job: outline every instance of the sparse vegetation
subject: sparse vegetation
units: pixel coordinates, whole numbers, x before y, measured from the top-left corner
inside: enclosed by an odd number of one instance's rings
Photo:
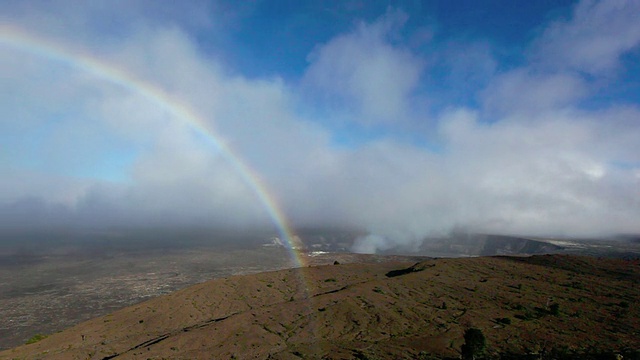
[[[521,290],[522,289],[522,285],[523,284],[519,283],[515,285],[506,285],[509,287],[517,290]]]
[[[173,296],[153,300],[148,307],[138,306],[129,312],[125,309],[108,317],[111,322],[95,321],[96,333],[108,340],[97,345],[97,349],[109,349],[114,341],[130,341],[122,338],[147,327],[127,326],[154,318],[154,329],[172,339],[166,342],[162,336],[149,340],[139,351],[149,348],[167,358],[180,358],[188,352],[200,358],[247,358],[247,351],[266,359],[280,338],[292,343],[288,351],[289,358],[354,358],[356,349],[360,350],[358,357],[372,359],[418,358],[423,360],[454,359],[461,355],[466,359],[559,359],[612,359],[616,352],[628,359],[634,359],[632,352],[624,352],[626,347],[637,348],[638,310],[631,301],[640,295],[640,289],[630,286],[637,278],[600,277],[594,276],[569,278],[566,270],[536,265],[555,258],[502,259],[490,258],[437,260],[439,277],[428,271],[407,276],[384,277],[391,270],[403,267],[379,262],[370,267],[351,264],[303,269],[319,286],[308,293],[300,292],[299,286],[291,289],[282,282],[283,272],[264,273],[241,278],[242,289],[229,278],[187,289]],[[65,335],[71,342],[50,349],[67,355],[89,344],[70,328],[72,335]],[[198,336],[191,329],[206,328],[211,335],[206,341],[212,346],[194,347],[180,338],[185,335]],[[308,346],[297,341],[317,335],[321,353],[311,353]],[[565,281],[579,281],[592,291],[588,292],[560,285]],[[479,283],[489,266],[493,267],[490,280],[497,286],[485,286]],[[523,278],[523,291],[518,291],[501,284],[517,284]],[[617,263],[611,270],[629,269],[626,263]],[[563,266],[574,265],[571,258],[561,258]],[[28,350],[18,353],[19,358],[29,358]],[[264,285],[272,285],[274,289],[264,292]],[[584,262],[592,268],[592,261],[577,259]],[[286,272],[291,286],[294,277]],[[585,298],[580,304],[570,299]],[[539,280],[524,280],[527,275]],[[464,290],[475,285],[474,292]],[[141,344],[130,342],[129,348]],[[334,280],[342,286],[330,285]],[[199,309],[197,317],[191,309]],[[565,317],[553,318],[556,313]]]
[[[25,344],[32,344],[40,341],[48,337],[46,336],[48,335],[40,334],[36,334],[27,340]]]
[[[581,283],[577,281],[575,281],[565,284],[562,285],[568,287],[575,289],[582,290],[584,289],[584,285]]]
[[[439,360],[442,358],[428,353],[424,351],[421,351],[418,355],[417,360]]]

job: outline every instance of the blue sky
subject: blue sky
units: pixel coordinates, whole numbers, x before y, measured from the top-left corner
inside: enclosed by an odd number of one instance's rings
[[[0,206],[3,227],[66,225],[100,227],[161,224],[223,226],[267,225],[271,220],[251,188],[257,186],[232,163],[242,162],[295,226],[344,225],[367,229],[372,236],[358,241],[358,251],[373,251],[399,245],[413,247],[425,236],[445,233],[454,228],[508,234],[596,236],[640,231],[636,220],[640,215],[640,28],[634,16],[640,9],[640,1],[399,1],[256,1],[240,3],[229,1],[100,1],[88,3],[63,1],[3,1],[0,46],[1,83]],[[77,57],[89,58],[136,81],[137,86],[122,86],[75,63]],[[170,107],[157,106],[139,87],[142,83]],[[198,125],[174,111],[178,103],[196,115]],[[218,141],[229,145],[230,155],[215,148]],[[50,56],[41,47],[58,51],[65,60]],[[23,47],[15,37],[33,44]]]
[[[528,42],[532,40],[541,25],[553,17],[569,16],[574,1],[545,1],[522,3],[507,1],[490,1],[480,6],[472,1],[451,2],[447,1],[410,1],[326,2],[284,2],[256,2],[223,38],[203,32],[198,37],[200,44],[206,49],[211,46],[216,54],[220,42],[227,46],[222,50],[230,59],[228,65],[248,76],[284,76],[293,80],[302,75],[307,65],[307,57],[317,45],[327,42],[336,35],[350,31],[357,22],[373,22],[390,8],[399,9],[407,14],[408,18],[395,40],[413,48],[417,52],[426,54],[437,50],[438,45],[455,39],[469,41],[479,40],[490,42],[500,54],[509,60],[521,61],[522,51]],[[421,32],[429,32],[430,42],[417,40]]]

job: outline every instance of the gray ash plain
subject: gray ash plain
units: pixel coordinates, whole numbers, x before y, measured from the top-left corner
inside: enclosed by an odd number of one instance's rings
[[[84,233],[62,232],[45,234],[33,232],[26,234],[5,234],[0,245],[0,350],[22,344],[35,334],[50,334],[81,322],[148,299],[215,278],[287,268],[294,266],[288,252],[282,247],[260,246],[259,242],[269,238],[264,235],[250,234],[230,236],[189,232],[154,234],[157,240],[150,239],[151,234],[129,233]]]

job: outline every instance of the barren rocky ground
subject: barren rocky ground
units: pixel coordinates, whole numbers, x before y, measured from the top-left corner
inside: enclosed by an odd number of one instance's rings
[[[609,351],[640,348],[640,312],[637,302],[640,297],[640,262],[636,260],[619,260],[560,255],[528,257],[492,257],[426,260],[416,263],[392,261],[315,266],[216,279],[138,304],[85,322],[32,344],[0,352],[0,359],[230,359],[298,359],[302,358],[349,359],[383,359],[416,358],[430,354],[441,357],[458,357],[464,331],[472,326],[481,330],[487,338],[487,354],[511,352],[520,354],[537,353],[554,348],[577,352],[598,350]]]

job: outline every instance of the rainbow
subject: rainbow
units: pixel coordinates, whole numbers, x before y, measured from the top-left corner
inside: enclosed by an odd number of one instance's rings
[[[0,25],[0,46],[5,46],[37,56],[63,63],[78,69],[104,81],[114,84],[141,96],[146,100],[185,123],[191,130],[209,140],[218,150],[227,163],[231,165],[244,182],[252,191],[267,213],[270,219],[277,228],[280,236],[296,267],[304,267],[303,260],[296,247],[297,238],[294,234],[275,197],[270,193],[258,174],[249,167],[225,142],[221,136],[193,109],[187,104],[169,96],[163,89],[149,82],[138,78],[134,75],[122,69],[99,60],[87,54],[72,50],[44,39],[39,38],[14,27]]]

